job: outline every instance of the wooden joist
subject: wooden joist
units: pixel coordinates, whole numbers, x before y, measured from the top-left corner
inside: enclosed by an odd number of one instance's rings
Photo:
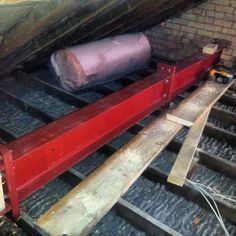
[[[133,225],[139,229],[144,230],[142,231],[147,232],[148,235],[156,235],[175,236],[184,236],[170,227],[164,224],[148,214],[144,211],[140,209],[123,199],[120,199],[116,206],[117,213]]]
[[[202,197],[200,192],[194,188],[195,187],[190,184],[191,183],[185,182],[183,187],[181,188],[175,185],[171,185],[167,183],[166,182],[166,187],[171,191],[172,191],[189,200],[197,203],[210,210],[211,210],[210,206],[208,204],[203,197]],[[235,223],[236,223],[236,205],[232,202],[226,200],[217,196],[212,195],[212,197],[215,201],[217,205],[222,216],[226,218]],[[149,179],[154,182],[165,182],[167,178],[169,173],[165,170],[159,167],[152,164],[151,164],[145,173],[145,177]]]
[[[234,91],[236,91],[236,83],[233,83],[230,89]]]
[[[232,95],[224,94],[224,97],[223,95],[220,101],[231,106],[234,106],[236,103],[236,97]]]
[[[136,180],[155,158],[167,145],[175,136],[179,132],[183,125],[177,123],[169,120],[162,116],[154,121],[136,136],[121,149],[110,157],[107,161],[90,175],[70,192],[57,203],[47,212],[37,220],[36,225],[43,234],[47,235],[87,235],[90,231],[111,208]],[[213,81],[207,81],[204,85],[197,90],[188,98],[179,105],[171,114],[187,120],[194,123],[201,113],[221,96],[231,84],[225,85],[218,84]]]
[[[205,151],[201,149],[197,149],[195,154],[198,159],[199,159],[201,164],[205,165],[214,170],[234,180],[236,180],[236,163],[215,155],[211,153],[212,154],[210,154]]]
[[[236,114],[233,112],[224,110],[224,109],[217,107],[214,106],[212,109],[211,113],[211,117],[216,118],[216,119],[221,121],[230,125],[236,125]]]

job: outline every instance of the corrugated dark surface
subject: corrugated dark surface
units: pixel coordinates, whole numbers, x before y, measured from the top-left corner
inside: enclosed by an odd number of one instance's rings
[[[112,236],[110,235],[119,236],[146,236],[146,233],[140,231],[135,228],[122,218],[117,215],[112,209],[110,212],[105,215],[105,216],[95,228],[93,232],[92,231],[91,236]]]
[[[222,236],[224,233],[215,216],[213,213],[207,211],[197,204],[193,202],[189,201],[182,197],[168,190],[165,185],[162,185],[158,183],[154,183],[150,181],[143,177],[140,177],[130,189],[126,195],[125,194],[125,199],[146,212],[155,218],[169,226],[182,234],[187,236],[190,235],[207,235]],[[193,223],[195,216],[200,216],[202,212],[206,213],[204,219],[200,225],[194,225]],[[232,236],[236,233],[236,227],[225,221],[225,223]]]

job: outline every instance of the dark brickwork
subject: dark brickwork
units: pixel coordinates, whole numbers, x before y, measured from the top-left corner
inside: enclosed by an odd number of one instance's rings
[[[236,46],[236,0],[209,0],[192,9],[186,11],[180,15],[152,28],[146,32],[150,39],[153,47],[154,54],[178,60],[195,51],[200,49],[206,44],[210,42],[217,42],[225,47],[222,57],[222,60],[225,65],[235,66]]]

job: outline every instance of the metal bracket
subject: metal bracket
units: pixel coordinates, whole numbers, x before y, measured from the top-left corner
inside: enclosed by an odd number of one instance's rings
[[[165,102],[169,102],[171,99],[171,95],[172,81],[174,76],[176,72],[176,67],[177,66],[168,64],[160,63],[157,66],[157,73],[161,73],[165,77],[164,81],[164,85],[162,95],[162,97]]]

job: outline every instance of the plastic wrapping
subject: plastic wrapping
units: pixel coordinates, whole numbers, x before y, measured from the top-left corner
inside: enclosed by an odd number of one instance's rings
[[[141,33],[136,34],[129,34],[106,39],[77,46],[58,51],[52,54],[51,58],[51,62],[56,74],[61,82],[62,87],[68,90],[73,91],[114,80],[127,74],[146,67],[148,66],[151,56],[151,46],[146,36]]]

